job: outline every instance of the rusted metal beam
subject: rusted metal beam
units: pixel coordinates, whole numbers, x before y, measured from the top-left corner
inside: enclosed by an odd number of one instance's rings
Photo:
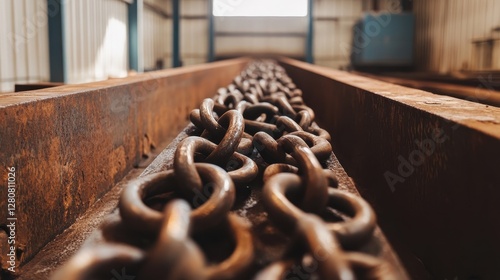
[[[500,107],[500,92],[494,89],[491,78],[485,75],[485,76],[478,75],[477,83],[475,87],[469,86],[455,85],[441,82],[427,81],[423,81],[405,78],[376,75],[365,73],[356,73],[364,76],[375,79],[404,86],[420,89],[432,92],[437,94],[441,94],[459,98],[462,99],[489,105]]]
[[[387,83],[351,74],[283,58],[281,62],[298,87],[309,93],[303,98],[316,112],[317,123],[332,133],[334,150],[348,173],[356,182],[362,195],[375,207],[382,224],[382,228],[398,251],[413,278],[458,279],[473,277],[487,279],[499,279],[500,247],[500,219],[498,219],[500,190],[500,108],[471,102]]]
[[[16,204],[17,230],[16,243],[22,251],[19,261],[23,262],[30,259],[46,244],[70,225],[117,182],[158,143],[170,136],[175,136],[185,125],[189,112],[205,98],[213,95],[219,87],[227,85],[247,63],[248,59],[237,59],[210,64],[152,72],[120,79],[77,85],[69,85],[29,92],[0,95],[0,159],[2,172],[0,176],[0,223],[4,224],[7,217],[7,167],[16,166]]]

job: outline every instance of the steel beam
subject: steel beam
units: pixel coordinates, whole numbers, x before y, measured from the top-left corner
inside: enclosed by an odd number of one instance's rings
[[[190,110],[198,106],[204,98],[213,96],[217,89],[230,83],[246,64],[245,58],[204,65],[145,73],[122,79],[116,79],[80,85],[68,85],[35,91],[0,95],[0,170],[6,171],[10,165],[17,168],[17,205],[16,216],[18,220],[16,241],[22,251],[20,261],[29,260],[46,244],[68,227],[130,170],[154,146],[170,136],[174,136],[185,126]],[[7,187],[0,187],[0,221],[6,221],[7,197]],[[0,186],[7,186],[7,172],[0,175]]]
[[[498,266],[500,262],[500,222],[498,215],[500,210],[500,108],[485,105],[387,83],[335,70],[288,59],[282,59],[282,64],[296,84],[303,89],[305,102],[317,112],[316,119],[320,126],[326,128],[332,135],[334,151],[350,176],[355,180],[362,195],[369,200],[377,211],[382,228],[397,251],[414,279],[466,279],[470,278],[495,279],[500,277]]]

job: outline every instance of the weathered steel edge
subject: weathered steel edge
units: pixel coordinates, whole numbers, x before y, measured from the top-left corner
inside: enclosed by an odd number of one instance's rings
[[[69,85],[35,91],[0,95],[0,146],[1,176],[0,201],[1,225],[6,221],[7,197],[7,167],[15,165],[17,178],[16,244],[24,250],[20,261],[25,262],[34,256],[44,245],[69,226],[84,212],[139,162],[143,155],[149,153],[151,147],[170,136],[176,135],[184,125],[190,110],[199,105],[203,98],[212,96],[219,87],[227,85],[247,63],[248,59],[243,58],[197,66],[148,73],[125,78],[78,85]]]
[[[135,83],[147,82],[147,84],[143,85],[142,92],[149,90],[155,89],[159,86],[158,79],[167,78],[199,71],[206,71],[215,68],[222,68],[239,64],[245,65],[250,58],[244,57],[239,58],[179,68],[155,71],[132,75],[126,78],[112,79],[88,83],[65,85],[38,90],[19,92],[13,92],[0,95],[0,108],[18,105],[35,101],[40,101],[46,99],[61,97],[67,95],[83,93],[89,91],[102,90],[122,86],[129,86]]]
[[[422,261],[434,279],[480,277],[495,279],[500,276],[497,268],[500,263],[500,221],[497,216],[500,211],[498,201],[500,193],[500,108],[493,107],[395,85],[282,57],[281,63],[296,84],[306,92],[304,99],[317,113],[317,122],[332,133],[334,150],[349,174],[356,182],[362,195],[372,203],[378,212],[384,231],[399,252],[406,251],[412,260],[402,257],[412,277],[420,279],[422,272],[415,264]],[[415,141],[425,141],[432,149],[420,149]],[[386,179],[385,175],[394,177],[392,187]],[[418,160],[417,154],[424,154],[423,160]]]

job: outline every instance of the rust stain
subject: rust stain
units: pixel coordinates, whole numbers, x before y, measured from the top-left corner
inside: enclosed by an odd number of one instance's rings
[[[109,175],[108,173],[109,178],[115,178],[116,175],[125,170],[125,152],[124,148],[121,146],[112,151],[107,158],[109,162],[113,163],[109,170]]]

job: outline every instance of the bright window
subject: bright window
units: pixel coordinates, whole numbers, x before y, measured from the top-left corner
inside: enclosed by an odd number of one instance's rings
[[[284,17],[302,17],[307,16],[308,4],[308,0],[213,0],[213,16],[228,16],[232,17],[245,16]]]

